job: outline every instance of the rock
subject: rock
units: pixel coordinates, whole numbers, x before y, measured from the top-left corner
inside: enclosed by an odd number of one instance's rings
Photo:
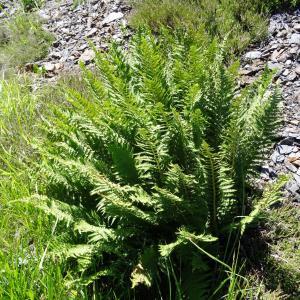
[[[294,69],[296,70],[294,70],[297,75],[300,75],[300,65],[299,65]]]
[[[51,52],[49,56],[55,59],[59,59],[63,56],[62,55],[59,51],[54,51],[56,52]]]
[[[300,176],[296,174],[293,174],[293,177],[299,187],[300,187]]]
[[[283,155],[279,155],[276,160],[277,163],[283,163],[285,159],[285,156]]]
[[[103,25],[106,24],[110,23],[116,20],[120,19],[124,17],[124,14],[121,12],[113,12],[111,13],[105,18],[104,19],[102,22]]]
[[[272,54],[270,58],[272,62],[273,61],[277,61],[277,59],[279,56],[284,50],[285,49],[278,50],[276,49]]]
[[[272,157],[270,157],[272,161],[276,164],[277,162],[277,158],[281,155],[276,151],[274,151],[271,156]]]
[[[289,123],[293,125],[298,126],[300,121],[298,120],[290,120]]]
[[[298,53],[298,48],[296,47],[294,47],[290,49],[290,54],[293,55]]]
[[[290,137],[286,137],[288,138],[285,138],[279,142],[279,145],[289,145],[289,146],[293,145],[294,141],[294,139]]]
[[[299,189],[299,187],[297,183],[294,179],[292,179],[286,184],[286,188],[289,192],[294,193],[296,193]]]
[[[288,52],[286,52],[282,53],[278,58],[277,56],[277,61],[280,62],[286,62],[289,57],[289,56]]]
[[[289,40],[289,43],[292,44],[298,44],[299,46],[300,42],[300,34],[296,33],[292,34]]]
[[[298,168],[300,167],[300,159],[296,159],[298,160],[295,160],[291,163],[294,165]]]
[[[286,30],[282,30],[278,32],[276,36],[279,38],[286,36],[287,32]]]
[[[277,147],[277,151],[281,154],[291,154],[289,153],[293,152],[293,146],[284,145],[280,145]]]
[[[296,31],[300,31],[300,23],[295,25],[294,24],[294,28]]]
[[[95,52],[92,50],[88,49],[84,51],[79,58],[79,60],[84,62],[85,63],[91,62],[95,57]]]
[[[281,73],[283,69],[283,66],[279,63],[275,63],[268,61],[267,63],[267,67],[272,70],[278,69],[277,70],[276,76],[279,76]]]
[[[289,69],[285,69],[283,73],[282,71],[282,75],[284,76],[287,76],[290,72],[290,70]]]
[[[291,163],[287,161],[285,163],[285,167],[289,170],[294,173],[296,173],[298,169],[296,168],[298,167],[296,167]]]
[[[262,52],[260,51],[251,51],[245,54],[245,58],[248,59],[252,60],[261,58],[262,54]]]
[[[288,75],[287,80],[291,82],[295,80],[297,77],[296,73],[295,72],[291,72],[289,76]]]
[[[43,66],[44,68],[47,72],[51,72],[55,70],[55,65],[51,63],[47,62],[49,63],[45,63]]]
[[[94,35],[95,35],[98,30],[98,29],[94,27],[95,28],[93,28],[87,33],[86,37],[90,37]]]
[[[299,160],[299,156],[289,156],[288,159],[289,162],[292,163],[298,160]]]

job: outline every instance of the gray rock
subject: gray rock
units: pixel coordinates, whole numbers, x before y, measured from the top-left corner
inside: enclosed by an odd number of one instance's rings
[[[95,57],[95,52],[92,50],[88,49],[84,51],[79,58],[79,60],[84,62],[85,63],[91,62]]]
[[[277,151],[281,154],[282,154],[286,155],[291,153],[292,151],[293,153],[293,146],[285,145],[280,145],[277,147]]]
[[[279,155],[276,160],[277,163],[283,163],[285,159],[285,156],[283,155]]]
[[[110,23],[116,20],[120,19],[124,17],[124,14],[121,12],[113,12],[109,14],[102,22],[103,25],[106,24]]]
[[[299,187],[297,183],[294,179],[292,179],[286,184],[286,188],[289,192],[294,193],[296,193],[299,189]]]
[[[296,33],[292,34],[289,40],[289,43],[292,44],[298,44],[299,46],[300,42],[300,34]]]
[[[286,168],[290,171],[294,173],[296,173],[298,169],[298,168],[291,163],[287,161],[285,163]]]
[[[293,25],[295,26],[293,27],[296,31],[300,31],[300,24],[295,24],[297,25]]]
[[[262,56],[262,52],[260,51],[249,51],[251,52],[248,52],[245,54],[245,58],[248,59],[252,60],[256,59],[260,59]]]
[[[294,70],[297,75],[300,75],[300,65],[299,65],[294,69],[296,70]]]
[[[293,177],[299,187],[300,187],[300,176],[296,174],[293,174]]]
[[[51,72],[55,70],[55,65],[49,62],[48,62],[43,65],[43,66],[47,72]]]

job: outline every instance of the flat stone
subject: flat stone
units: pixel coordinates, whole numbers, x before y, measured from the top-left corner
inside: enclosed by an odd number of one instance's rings
[[[291,154],[289,153],[293,152],[293,146],[285,145],[280,145],[277,147],[277,151],[281,154]]]
[[[79,60],[84,62],[86,63],[92,61],[95,57],[95,52],[92,50],[88,49],[84,51],[79,58]]]
[[[287,32],[286,30],[282,30],[278,32],[276,36],[280,38],[286,36]]]
[[[90,37],[96,34],[98,30],[98,29],[94,27],[95,28],[93,28],[87,33],[86,37]]]
[[[48,62],[43,65],[44,69],[48,72],[51,72],[55,70],[55,64],[53,64]]]
[[[260,51],[251,51],[249,52],[248,52],[245,54],[245,58],[248,59],[252,60],[261,58],[262,56],[262,52]]]
[[[293,177],[296,182],[299,187],[300,185],[300,176],[296,174],[293,174]]]
[[[124,17],[124,14],[121,12],[113,12],[111,13],[105,18],[104,19],[102,22],[103,25],[106,24],[110,23],[116,20],[120,19]]]
[[[283,76],[287,76],[290,72],[290,70],[289,69],[285,69],[283,73],[282,74]]]
[[[290,54],[292,54],[293,55],[298,53],[298,48],[296,47],[294,47],[290,49]]]
[[[285,163],[286,168],[292,172],[295,173],[297,172],[298,168],[291,163],[287,161]]]
[[[289,123],[293,125],[298,126],[300,121],[298,120],[290,120]]]
[[[277,59],[279,56],[284,50],[285,49],[278,50],[276,49],[272,54],[270,58],[272,61],[277,61]]]
[[[296,33],[292,34],[289,40],[289,43],[292,44],[300,44],[300,34]]]
[[[298,159],[291,162],[291,163],[297,167],[298,169],[300,166],[300,159]]]
[[[63,56],[62,55],[59,51],[55,51],[50,53],[50,57],[54,58],[55,59],[59,59]]]
[[[289,192],[294,193],[296,193],[299,189],[299,187],[296,181],[294,180],[296,179],[292,179],[286,184],[286,188]]]
[[[295,26],[293,27],[296,31],[300,31],[300,24],[295,24],[297,25],[293,25]]]
[[[289,162],[292,163],[298,160],[299,160],[299,156],[292,155],[294,156],[289,156],[288,159]]]
[[[294,70],[296,74],[300,75],[300,65],[299,65],[294,69],[296,70]]]
[[[295,72],[291,72],[287,78],[289,82],[290,81],[291,82],[297,79],[297,76]]]
[[[285,156],[283,155],[279,155],[276,160],[277,163],[283,163],[285,159]]]

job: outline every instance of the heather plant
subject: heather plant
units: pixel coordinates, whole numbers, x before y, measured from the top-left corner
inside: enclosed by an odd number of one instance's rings
[[[278,124],[278,106],[281,98],[277,88],[271,88],[272,73],[266,70],[256,82],[236,95],[236,77],[237,63],[227,68],[224,64],[224,45],[219,46],[216,41],[209,43],[202,33],[197,40],[181,32],[171,36],[165,33],[158,40],[146,30],[141,30],[132,40],[128,51],[114,45],[108,53],[96,53],[96,70],[91,71],[82,66],[86,87],[84,94],[74,89],[66,89],[66,98],[69,104],[65,106],[55,106],[43,124],[46,139],[35,143],[41,157],[38,167],[37,194],[22,200],[33,204],[66,224],[58,240],[51,248],[52,255],[66,259],[81,276],[76,282],[88,286],[93,294],[100,292],[103,297],[125,299],[135,297],[182,299],[206,299],[213,294],[215,298],[226,290],[226,280],[221,283],[230,269],[239,236],[243,234],[248,225],[256,221],[263,209],[278,199],[284,179],[280,179],[273,187],[267,188],[261,196],[253,201],[253,187],[251,183],[259,164],[271,143]]]
[[[37,8],[41,6],[43,2],[43,0],[20,0],[20,2],[22,6],[25,11],[29,11],[33,9]]]
[[[129,0],[133,7],[130,22],[133,27],[137,28],[146,24],[155,32],[158,32],[163,25],[173,29],[180,28],[185,28],[191,35],[204,28],[212,38],[218,37],[221,41],[229,33],[227,52],[237,54],[245,50],[248,45],[262,40],[267,35],[268,21],[269,14],[284,9],[294,9],[300,6],[299,0],[279,0],[265,1],[253,0],[247,1],[225,0]]]
[[[15,16],[3,21],[0,25],[0,67],[1,77],[6,77],[15,71],[15,69],[24,67],[28,63],[32,63],[45,57],[51,44],[53,41],[53,36],[42,28],[42,23],[35,15],[26,13],[17,13]]]

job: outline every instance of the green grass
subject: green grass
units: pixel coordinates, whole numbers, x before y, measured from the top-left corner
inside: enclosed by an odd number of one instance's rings
[[[37,156],[32,144],[33,139],[38,138],[40,134],[37,124],[41,114],[46,108],[43,103],[39,102],[40,96],[31,92],[31,82],[26,78],[15,78],[8,81],[1,81],[0,106],[0,145],[0,231],[0,298],[5,300],[34,299],[85,299],[85,294],[82,289],[73,290],[66,286],[66,280],[73,280],[63,264],[58,264],[50,260],[47,250],[55,240],[52,231],[55,226],[55,218],[48,218],[32,207],[22,204],[18,200],[31,195],[35,188],[29,168],[36,162]]]
[[[273,290],[279,287],[286,294],[290,295],[290,299],[296,299],[300,298],[300,270],[299,266],[300,258],[300,227],[299,229],[300,212],[299,205],[288,201],[279,208],[268,211],[267,216],[268,221],[266,225],[267,230],[265,234],[265,239],[268,241],[269,245],[270,254],[267,265],[268,266],[265,278],[265,282],[268,287]]]
[[[17,68],[22,68],[27,63],[32,63],[46,56],[49,48],[53,40],[53,36],[42,28],[42,24],[34,14],[22,13],[18,13],[17,15],[3,22],[0,27],[0,71],[2,74],[15,73]]]
[[[44,0],[20,0],[20,2],[24,10],[24,11],[28,11],[41,7],[44,2]]]

